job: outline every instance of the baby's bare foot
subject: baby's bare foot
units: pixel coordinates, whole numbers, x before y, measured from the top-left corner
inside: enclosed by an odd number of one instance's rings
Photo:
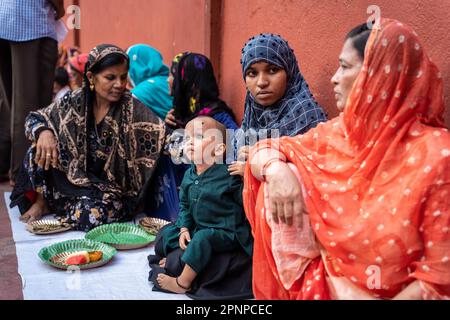
[[[168,291],[179,294],[181,294],[185,293],[188,289],[187,288],[191,285],[186,285],[182,283],[178,280],[178,284],[177,282],[177,278],[168,276],[169,275],[163,274],[159,274],[157,278],[158,283],[161,288]]]

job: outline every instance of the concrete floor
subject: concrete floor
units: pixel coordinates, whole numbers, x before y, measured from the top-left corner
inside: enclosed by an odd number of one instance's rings
[[[0,300],[18,300],[23,299],[21,279],[18,273],[18,268],[16,252],[14,241],[13,242],[11,227],[7,209],[4,199],[4,192],[10,192],[12,189],[8,183],[0,183]]]

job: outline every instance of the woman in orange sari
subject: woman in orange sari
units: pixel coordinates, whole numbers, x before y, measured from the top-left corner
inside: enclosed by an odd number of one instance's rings
[[[383,19],[370,32],[364,54],[359,64],[356,58],[359,37],[350,37],[346,40],[340,58],[340,67],[332,80],[341,114],[334,119],[322,124],[303,135],[262,141],[252,149],[245,173],[244,206],[254,234],[253,288],[256,299],[449,299],[450,292],[450,135],[442,119],[444,108],[441,74],[426,53],[416,33],[410,28],[395,20]]]

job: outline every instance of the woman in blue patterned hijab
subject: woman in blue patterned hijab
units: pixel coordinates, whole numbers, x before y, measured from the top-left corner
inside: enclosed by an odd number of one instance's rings
[[[282,136],[293,136],[304,133],[318,124],[327,120],[327,115],[314,99],[305,80],[299,70],[298,63],[293,50],[289,47],[288,42],[278,35],[268,34],[261,34],[249,39],[242,50],[241,62],[243,77],[247,87],[247,93],[245,102],[244,117],[241,128],[236,133],[234,147],[235,154],[234,158],[237,159],[237,151],[244,146],[252,145],[261,139]],[[263,72],[272,77],[272,83],[267,91],[264,87],[264,80],[258,79],[259,74]],[[243,167],[242,163],[238,164],[231,164],[230,169],[231,174],[241,174]],[[267,71],[262,70],[258,65],[263,62]],[[239,157],[241,161],[247,157],[240,152]],[[271,76],[277,73],[281,74],[276,79]]]
[[[250,39],[243,48],[241,61],[244,80],[246,80],[246,71],[255,63],[263,61],[282,69],[286,71],[287,75],[287,81],[286,90],[284,96],[272,105],[268,106],[263,106],[256,102],[251,93],[247,90],[244,119],[242,125],[243,130],[253,129],[257,130],[264,129],[276,129],[280,130],[280,136],[294,136],[305,132],[314,127],[320,122],[328,120],[324,111],[317,103],[312,95],[306,82],[300,72],[297,61],[293,50],[289,47],[288,42],[279,36],[271,34],[262,34]]]

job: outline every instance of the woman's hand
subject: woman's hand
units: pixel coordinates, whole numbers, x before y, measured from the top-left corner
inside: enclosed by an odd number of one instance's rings
[[[177,125],[176,120],[174,114],[174,109],[171,109],[167,114],[165,120],[166,123],[171,126],[176,127]]]
[[[238,161],[234,161],[228,168],[230,175],[239,175],[243,177],[244,175],[246,163],[247,159],[248,159],[250,147],[248,146],[244,146],[239,149],[238,154],[238,158],[237,156]]]
[[[36,154],[35,161],[38,165],[46,170],[50,169],[50,165],[56,167],[58,160],[58,155],[57,142],[55,136],[51,130],[45,130],[40,133],[37,143],[36,148]]]
[[[191,239],[189,232],[187,228],[181,228],[180,233],[179,240],[179,244],[180,248],[184,251],[187,247],[188,243],[192,240]]]
[[[270,163],[266,170],[265,175],[267,186],[267,194],[269,201],[269,208],[275,223],[281,222],[291,226],[295,218],[297,227],[302,227],[302,215],[307,213],[303,197],[301,185],[294,173],[289,167],[287,163],[280,161]]]
[[[228,168],[228,172],[233,176],[234,175],[239,175],[243,177],[244,175],[246,163],[241,161],[235,161],[230,164]]]
[[[254,177],[261,181],[266,181],[267,185],[267,195],[269,202],[269,208],[275,223],[281,222],[292,225],[295,216],[296,227],[302,227],[303,214],[306,212],[301,185],[295,174],[288,166],[285,155],[278,150],[268,147],[255,151],[249,160],[251,165],[251,172]]]

